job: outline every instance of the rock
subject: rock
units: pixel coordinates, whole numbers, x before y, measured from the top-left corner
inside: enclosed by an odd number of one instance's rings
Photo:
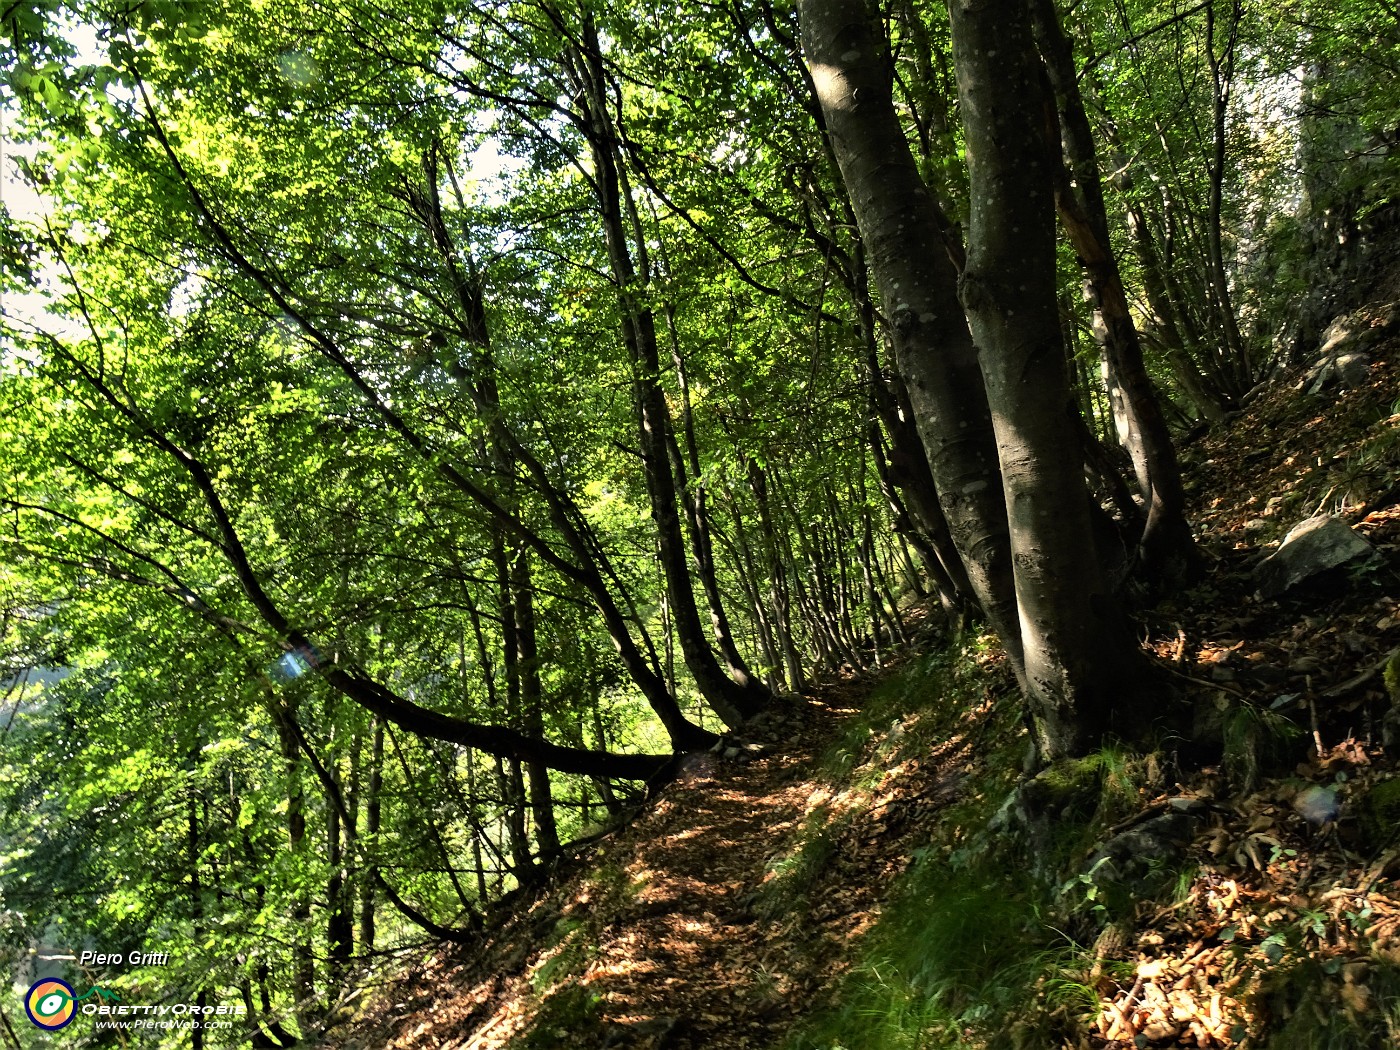
[[[741,749],[735,746],[731,746],[724,749],[723,755],[726,760],[733,760],[739,757],[741,753]]]
[[[1293,801],[1293,808],[1310,823],[1320,826],[1335,820],[1341,808],[1339,795],[1336,788],[1322,785],[1312,785],[1297,794]]]
[[[1368,354],[1357,352],[1340,355],[1334,360],[1333,367],[1344,389],[1355,389],[1365,384],[1369,378],[1371,360]]]
[[[1153,892],[1158,882],[1184,859],[1186,849],[1209,816],[1209,807],[1202,800],[1193,798],[1170,799],[1169,811],[1146,819],[1106,840],[1091,858],[1086,873],[1095,885],[1102,889],[1117,888],[1139,895]]]
[[[1355,351],[1369,341],[1371,328],[1364,320],[1351,315],[1342,315],[1334,320],[1324,332],[1318,354],[1320,358],[1334,358],[1344,353]]]
[[[1370,555],[1373,551],[1371,545],[1335,516],[1321,515],[1306,520],[1293,528],[1286,536],[1281,546],[1253,570],[1257,593],[1264,598],[1276,597],[1329,570]]]
[[[1317,395],[1334,386],[1343,389],[1354,389],[1363,385],[1368,380],[1371,361],[1368,355],[1358,349],[1340,355],[1326,357],[1316,363],[1305,375],[1298,388],[1305,388],[1308,395]]]
[[[1333,386],[1343,389],[1353,389],[1367,383],[1371,361],[1368,352],[1395,328],[1399,316],[1394,303],[1381,308],[1370,305],[1335,318],[1323,333],[1315,361],[1295,387],[1310,394],[1318,394]]]
[[[1044,769],[1012,791],[989,824],[990,833],[1018,840],[1024,847],[1029,865],[1034,870],[1047,874],[1054,861],[1053,844],[1059,831],[1067,824],[1077,824],[1087,819],[1098,805],[1102,781],[1102,765],[1092,757],[1083,759],[1064,759]]]
[[[1400,748],[1400,706],[1392,705],[1382,717],[1382,730],[1381,734],[1383,747],[1388,751],[1393,752]]]

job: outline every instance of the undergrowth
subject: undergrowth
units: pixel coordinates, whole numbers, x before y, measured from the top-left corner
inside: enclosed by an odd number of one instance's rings
[[[974,648],[954,646],[910,662],[877,689],[867,707],[830,749],[822,767],[834,799],[813,812],[771,893],[815,894],[835,835],[841,785],[874,783],[909,756],[967,741],[965,775],[959,799],[944,809],[889,895],[876,923],[853,950],[853,962],[826,1010],[805,1020],[784,1050],[1031,1050],[1081,1045],[1109,1003],[1143,984],[1140,962],[1121,961],[1125,935],[1169,913],[1198,917],[1208,911],[1212,887],[1234,886],[1233,880],[1184,853],[1120,852],[1145,828],[1144,804],[1167,791],[1165,752],[1138,753],[1115,745],[1053,765],[1027,781],[1020,776],[1025,740],[1012,691],[998,691],[993,663]],[[1248,999],[1248,1024],[1235,1024],[1232,1044],[1267,1050],[1343,1050],[1400,1045],[1400,963],[1379,954],[1343,953],[1320,915],[1304,910],[1296,920],[1271,910],[1250,938],[1229,929],[1219,934],[1228,966],[1239,975],[1238,993]],[[1289,755],[1299,729],[1276,712],[1241,703],[1221,711],[1225,777],[1236,791],[1252,789]],[[1385,825],[1390,798],[1383,787],[1366,799],[1364,817]],[[1299,852],[1267,837],[1275,848],[1254,866],[1294,863]],[[1165,1046],[1164,1036],[1138,1035],[1136,1046]],[[1170,820],[1171,806],[1153,811]]]
[[[852,967],[829,1009],[811,1019],[787,1042],[787,1050],[1043,1050],[1069,1036],[1099,1005],[1096,983],[1104,969],[1078,932],[1093,933],[1113,918],[1095,886],[1072,878],[1068,894],[1063,869],[1079,861],[1104,828],[1133,810],[1153,763],[1115,747],[1054,767],[1043,775],[1048,790],[1064,800],[1062,818],[1052,822],[1049,840],[1037,843],[1038,863],[1028,864],[1027,843],[1007,822],[1026,746],[1016,702],[980,646],[954,645],[911,662],[884,682],[823,760],[823,775],[834,785],[877,781],[886,767],[959,737],[975,739],[960,799],[942,811],[932,841],[916,852],[870,933],[861,941]],[[794,857],[820,856],[818,844],[829,830],[826,815],[808,825]],[[1177,891],[1180,873],[1166,873],[1164,892]]]
[[[530,987],[536,1010],[531,1027],[510,1042],[510,1050],[551,1050],[568,1045],[570,1034],[597,1024],[604,1002],[598,993],[581,980],[589,964],[597,957],[600,938],[598,916],[613,914],[636,897],[647,881],[633,877],[617,863],[601,863],[584,884],[586,909],[560,915],[543,941],[540,958],[530,975]]]

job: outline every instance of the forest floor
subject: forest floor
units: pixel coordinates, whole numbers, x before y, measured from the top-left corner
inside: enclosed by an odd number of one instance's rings
[[[966,742],[953,741],[921,761],[912,760],[864,791],[840,793],[820,776],[821,760],[870,691],[870,681],[844,680],[817,687],[764,718],[745,737],[768,753],[746,760],[697,755],[680,777],[626,829],[590,848],[492,932],[480,949],[435,951],[420,970],[378,1005],[366,1044],[403,1048],[647,1048],[767,1048],[777,1046],[796,1020],[827,997],[849,961],[849,944],[867,929],[891,881],[907,864],[926,816],[954,794],[967,768]],[[803,824],[840,807],[844,833],[823,842],[820,871],[807,859],[812,895],[765,892],[790,873]]]
[[[1281,383],[1222,433],[1187,447],[1183,459],[1211,572],[1206,583],[1142,616],[1142,638],[1196,708],[1197,734],[1216,743],[1100,761],[1099,786],[1116,779],[1117,802],[1100,806],[1091,840],[1060,874],[1059,955],[1027,988],[1051,1023],[1028,1035],[980,1038],[972,1022],[907,1045],[1014,1047],[1384,1047],[1400,1042],[1400,785],[1395,746],[1382,747],[1400,630],[1400,340],[1376,347],[1369,383],[1349,391],[1308,397]],[[695,757],[685,773],[629,824],[561,865],[542,886],[490,919],[481,945],[443,946],[404,956],[339,1045],[369,1048],[727,1050],[838,1046],[838,1039],[804,1035],[810,1019],[859,994],[858,969],[874,972],[865,946],[900,892],[901,880],[932,847],[950,855],[978,839],[955,824],[977,811],[984,826],[1014,783],[1023,746],[1011,686],[996,653],[965,646],[956,709],[929,715],[940,680],[911,653],[900,667],[826,683],[785,702],[745,736],[764,750]],[[1249,573],[1294,524],[1318,512],[1338,515],[1377,548],[1374,560],[1274,600],[1256,597]],[[1112,910],[1098,894],[1093,870],[1105,844],[1176,810],[1194,816],[1161,859],[1172,877]],[[840,1038],[839,1046],[895,1046],[873,1030],[865,1039]]]

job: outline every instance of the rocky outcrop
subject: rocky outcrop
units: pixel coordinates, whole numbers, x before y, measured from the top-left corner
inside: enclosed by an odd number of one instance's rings
[[[1371,361],[1370,350],[1400,324],[1400,305],[1390,303],[1383,306],[1370,305],[1336,317],[1325,330],[1314,362],[1294,386],[1312,396],[1335,389],[1344,390],[1359,388],[1369,379]]]

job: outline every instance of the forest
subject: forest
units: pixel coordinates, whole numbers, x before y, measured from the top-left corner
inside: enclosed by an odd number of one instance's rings
[[[1400,602],[1400,217],[1400,9],[1387,0],[947,0],[683,0],[660,6],[578,0],[12,0],[0,12],[0,938],[0,1046],[686,1048],[1389,1047],[1400,1037]],[[705,993],[607,990],[646,955],[683,986],[710,963],[729,974]],[[661,946],[721,916],[707,962]],[[841,900],[840,937],[801,929]],[[690,880],[683,901],[660,892],[666,862]]]

